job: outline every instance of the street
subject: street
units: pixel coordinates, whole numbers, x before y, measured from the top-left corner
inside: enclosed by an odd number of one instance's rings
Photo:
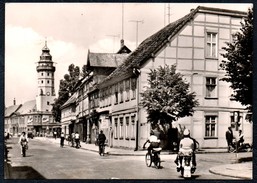
[[[65,145],[63,149],[57,144],[40,141],[34,139],[30,139],[29,146],[26,157],[22,157],[18,143],[18,138],[12,138],[8,140],[9,152],[9,158],[13,167],[10,176],[13,179],[156,179],[183,179],[177,171],[174,162],[176,155],[174,154],[161,155],[162,164],[161,162],[162,169],[158,169],[146,166],[144,156],[116,156],[112,155],[100,156],[98,153],[89,151],[82,149],[75,149]],[[210,154],[197,154],[197,169],[192,179],[235,179],[233,178],[216,175],[209,172],[209,168],[215,166],[230,163],[235,159],[235,154],[231,153],[214,153]]]

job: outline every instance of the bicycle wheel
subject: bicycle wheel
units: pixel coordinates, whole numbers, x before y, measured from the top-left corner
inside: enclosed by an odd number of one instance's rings
[[[150,167],[152,163],[152,157],[150,153],[149,155],[148,151],[145,156],[145,160],[147,167]]]

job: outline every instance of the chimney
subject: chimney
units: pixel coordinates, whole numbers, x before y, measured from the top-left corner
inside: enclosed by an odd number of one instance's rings
[[[124,45],[124,41],[125,40],[121,39],[121,49]]]
[[[14,97],[13,104],[14,105],[16,105],[16,101]]]

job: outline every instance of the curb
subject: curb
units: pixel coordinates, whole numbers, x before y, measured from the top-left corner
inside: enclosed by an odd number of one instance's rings
[[[248,180],[252,180],[252,178],[239,176],[235,175],[221,173],[217,172],[211,169],[216,168],[214,167],[212,168],[210,168],[209,171],[211,173],[218,175],[229,177],[243,179]]]

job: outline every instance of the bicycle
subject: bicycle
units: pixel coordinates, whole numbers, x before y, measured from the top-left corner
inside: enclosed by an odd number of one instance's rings
[[[104,157],[105,149],[105,143],[99,143],[99,154],[101,157],[101,153]]]
[[[158,170],[161,166],[161,164],[160,153],[162,149],[163,148],[158,147],[160,148],[153,148],[151,151],[151,153],[147,152],[145,156],[145,160],[147,167],[150,167],[152,164],[153,162],[155,166]]]

